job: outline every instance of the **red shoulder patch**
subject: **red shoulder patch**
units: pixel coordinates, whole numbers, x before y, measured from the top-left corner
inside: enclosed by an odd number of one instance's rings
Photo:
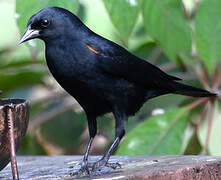
[[[87,45],[87,48],[97,54],[101,53],[100,52],[94,49],[89,45]]]

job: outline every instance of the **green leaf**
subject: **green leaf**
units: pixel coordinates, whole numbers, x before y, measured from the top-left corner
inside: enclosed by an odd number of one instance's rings
[[[194,133],[190,139],[188,144],[185,150],[184,154],[187,155],[196,155],[200,154],[200,153],[202,149],[202,147],[199,141],[199,139],[197,133]]]
[[[54,6],[62,7],[71,11],[75,13],[77,12],[79,5],[78,0],[34,0],[16,0],[16,18],[19,30],[20,30],[21,34],[23,34],[26,28],[29,18],[40,10],[47,7]],[[26,43],[32,51],[36,51],[34,52],[36,53],[43,49],[43,43],[38,40],[34,40],[27,43]]]
[[[178,109],[178,108],[169,111],[161,115],[156,115],[151,117],[147,120],[140,124],[133,130],[129,133],[117,151],[117,155],[126,155],[124,154],[131,155],[144,154],[148,155],[155,154],[180,154],[182,147],[182,142],[187,122],[187,112],[182,108]]]
[[[178,55],[185,53],[190,54],[191,48],[191,31],[189,26],[182,14],[182,2],[177,0],[145,0],[143,3],[143,13],[144,23],[147,30],[149,34],[159,42],[163,50],[167,56],[173,60],[176,60]]]
[[[221,31],[221,1],[219,0],[204,0],[199,5],[195,19],[195,33],[194,33],[197,51],[201,58],[204,62],[210,74],[212,74],[216,66],[216,64],[221,58],[221,35],[220,37]]]
[[[77,12],[78,8],[79,5],[77,0],[37,0],[16,0],[16,18],[19,29],[22,34],[25,30],[27,25],[27,23],[30,17],[42,9],[47,7],[54,6],[62,7],[71,11],[75,13]]]
[[[43,77],[45,74],[43,71],[39,70],[34,70],[22,69],[24,70],[19,70],[19,72],[12,72],[4,73],[0,73],[0,86],[2,91],[5,92],[12,90],[13,90],[16,88],[20,88],[26,86],[30,86],[36,84],[43,84]]]
[[[12,68],[21,68],[23,67],[32,65],[37,64],[43,64],[43,62],[38,60],[39,61],[31,61],[30,59],[24,58],[25,59],[20,59],[20,61],[18,60],[7,62],[6,62],[2,64],[0,62],[0,69],[1,71],[5,71]]]
[[[221,146],[220,140],[221,134],[220,128],[221,126],[221,108],[220,110],[219,106],[217,102],[215,105],[215,111],[214,118],[212,124],[211,133],[209,143],[209,151],[211,155],[217,156],[221,155],[221,150],[220,152]],[[198,133],[199,139],[202,145],[205,146],[206,142],[206,138],[208,129],[208,121],[209,120],[205,121],[204,122],[200,127],[200,129]]]
[[[128,44],[128,39],[135,25],[136,21],[137,20],[140,8],[140,0],[103,0],[105,7],[107,10],[110,18],[113,24],[116,28],[120,34],[120,35],[125,43],[126,44]]]
[[[133,50],[133,54],[134,54],[139,57],[145,59],[147,59],[155,48],[156,48],[156,43],[152,42],[148,42],[143,44],[137,48]]]

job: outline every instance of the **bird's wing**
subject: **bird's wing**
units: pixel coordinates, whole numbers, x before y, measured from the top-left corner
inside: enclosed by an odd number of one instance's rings
[[[149,87],[153,85],[155,86],[159,86],[158,82],[159,83],[166,83],[166,81],[173,81],[180,80],[182,79],[167,74],[161,70],[157,67],[151,64],[146,61],[141,59],[130,53],[125,49],[115,44],[114,43],[115,47],[111,46],[110,47],[109,49],[105,48],[100,50],[99,67],[105,72],[110,74],[114,76],[121,77],[129,81],[137,83],[143,86],[147,86]]]

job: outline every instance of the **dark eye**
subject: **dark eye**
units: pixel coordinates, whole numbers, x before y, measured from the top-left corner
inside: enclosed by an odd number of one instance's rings
[[[48,27],[50,23],[49,20],[45,19],[44,18],[41,22],[41,26],[44,27]]]

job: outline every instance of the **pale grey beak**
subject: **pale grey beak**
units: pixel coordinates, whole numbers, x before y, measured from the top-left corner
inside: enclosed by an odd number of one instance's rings
[[[19,44],[20,44],[31,39],[33,39],[39,37],[39,30],[32,30],[30,26],[29,25],[23,35],[19,41],[18,45]]]

